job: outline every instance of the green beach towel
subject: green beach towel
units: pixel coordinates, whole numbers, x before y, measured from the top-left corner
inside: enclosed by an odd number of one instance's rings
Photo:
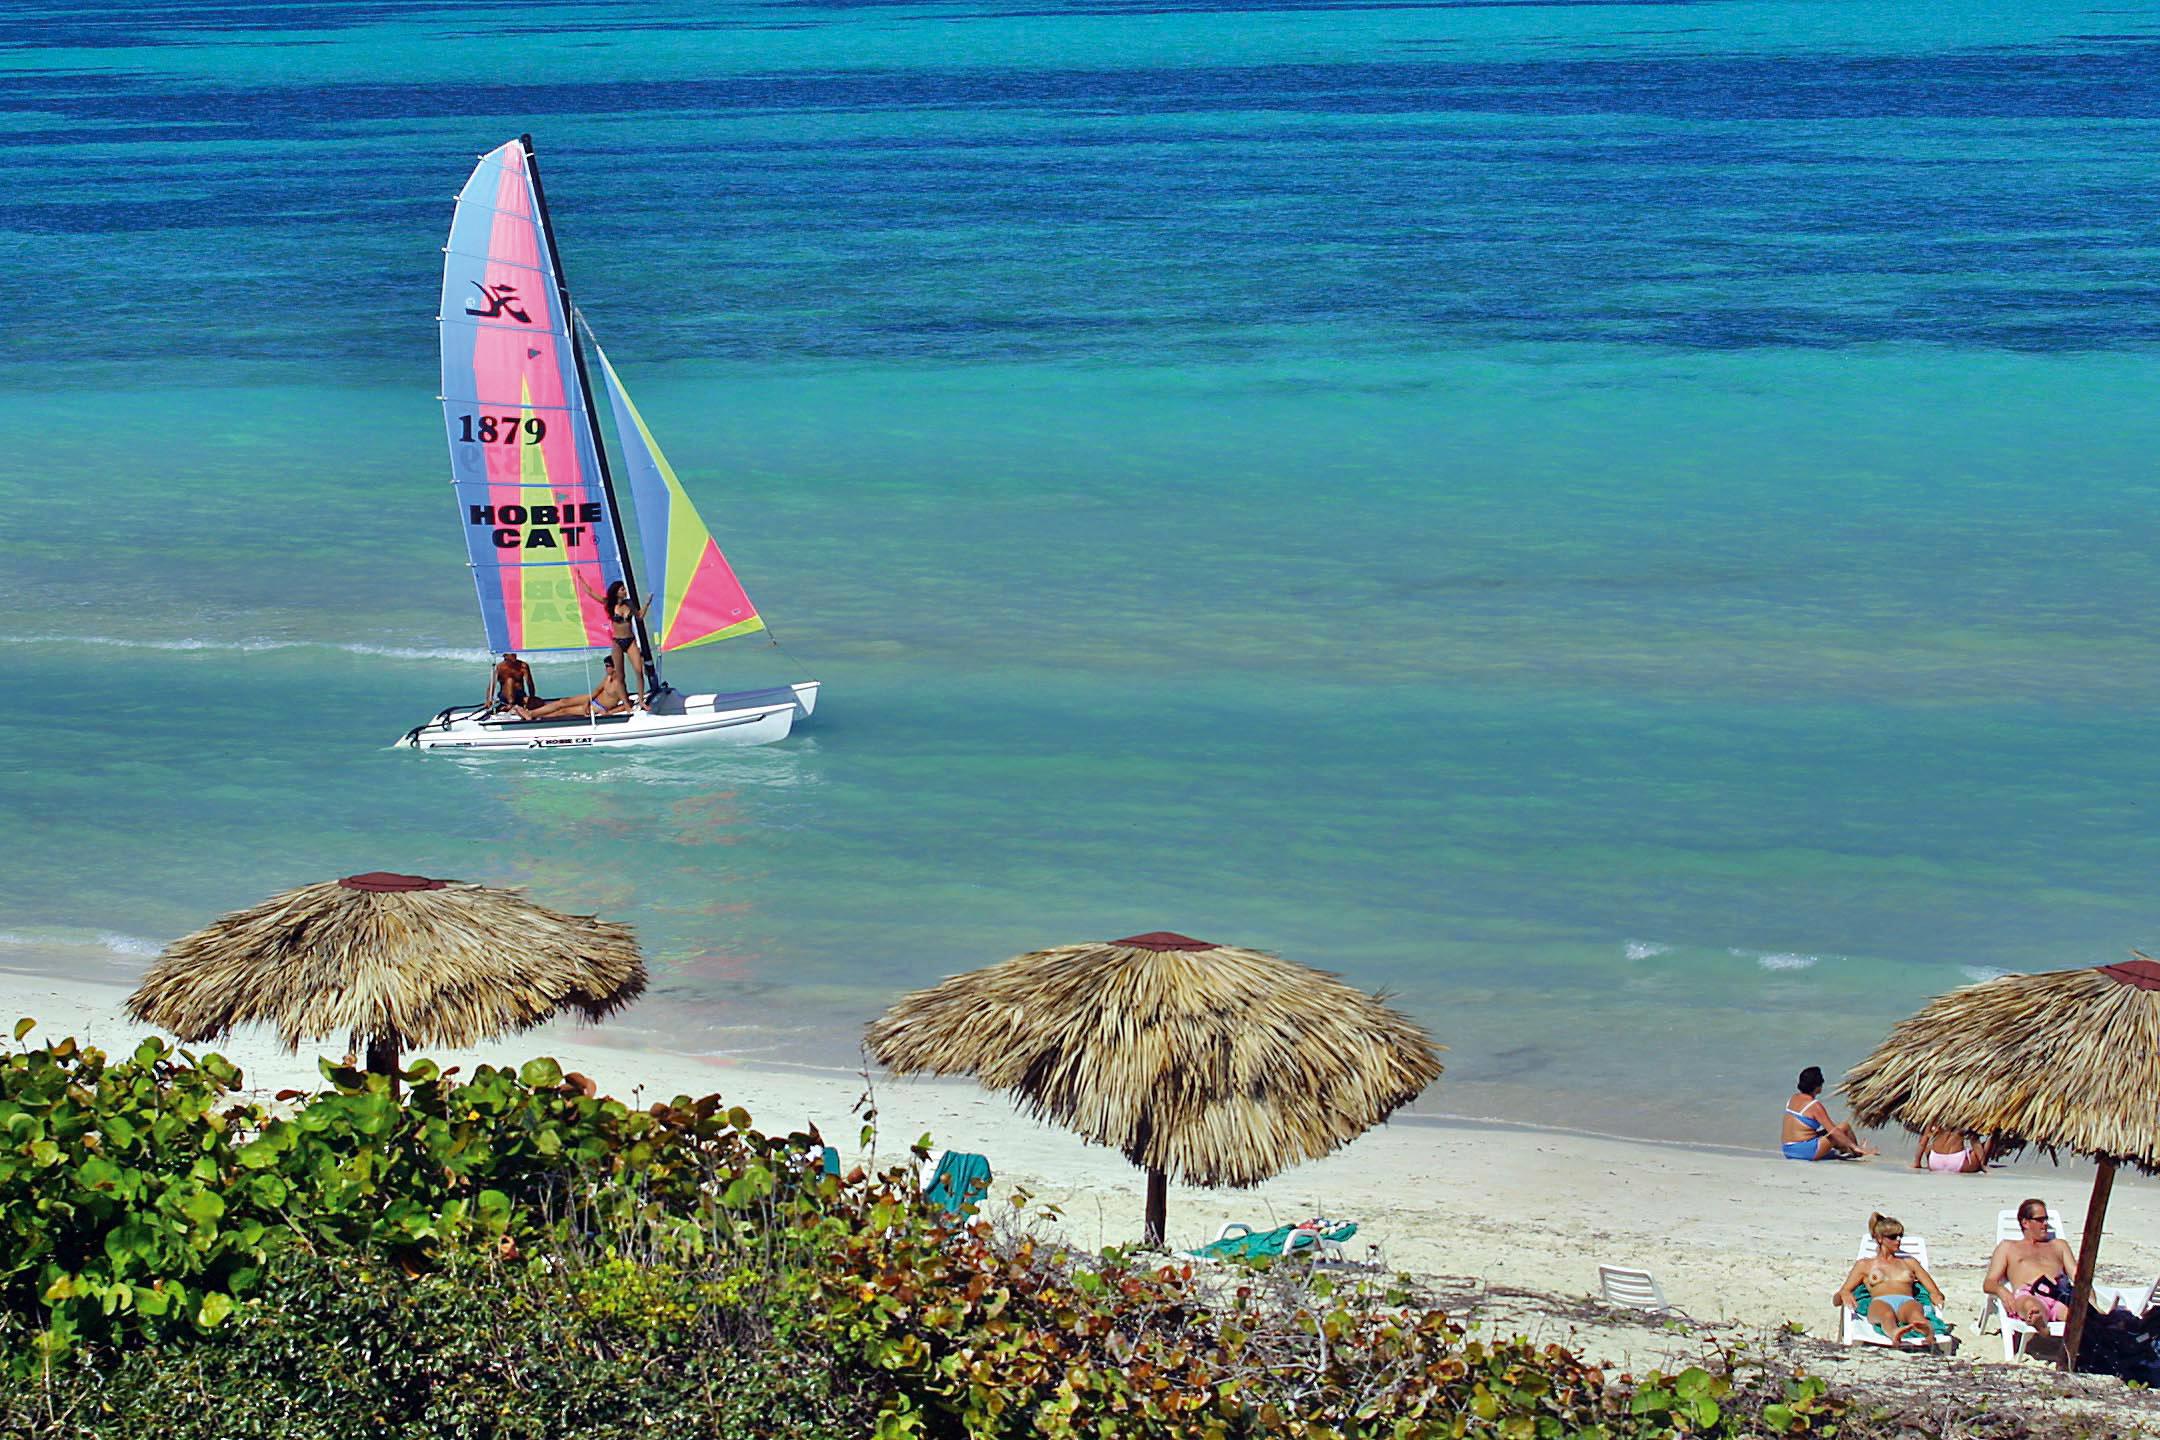
[[[1935,1335],[1949,1335],[1951,1328],[1937,1313],[1932,1297],[1925,1285],[1916,1282],[1914,1288],[1915,1294],[1921,1304],[1925,1317]],[[1868,1311],[1872,1298],[1868,1287],[1864,1284],[1854,1286],[1855,1310],[1863,1320],[1868,1320]],[[1878,1333],[1884,1333],[1879,1326],[1875,1326]]]
[[[1358,1227],[1354,1221],[1316,1231],[1311,1228],[1285,1225],[1266,1231],[1249,1231],[1240,1235],[1228,1236],[1195,1249],[1189,1253],[1208,1260],[1245,1262],[1249,1263],[1282,1257],[1287,1242],[1293,1254],[1309,1248],[1321,1237],[1338,1244],[1356,1234]]]
[[[926,1197],[956,1216],[977,1205],[987,1190],[992,1178],[991,1168],[986,1156],[971,1152],[946,1151],[941,1157],[931,1182],[925,1191]]]

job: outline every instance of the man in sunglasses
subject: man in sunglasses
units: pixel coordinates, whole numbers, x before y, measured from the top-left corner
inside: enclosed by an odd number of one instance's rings
[[[2068,1317],[2075,1256],[2065,1240],[2050,1237],[2047,1208],[2041,1200],[2027,1199],[2017,1209],[2021,1238],[2000,1242],[1994,1250],[1983,1286],[1984,1292],[1999,1297],[2010,1316],[2043,1331],[2049,1323],[2061,1321]],[[2039,1282],[2046,1282],[2043,1292],[2033,1288]]]

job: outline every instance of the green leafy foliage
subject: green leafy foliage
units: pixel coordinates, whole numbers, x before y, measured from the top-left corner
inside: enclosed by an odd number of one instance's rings
[[[1834,1435],[1847,1407],[1828,1391],[1827,1383],[1818,1376],[1797,1375],[1784,1379],[1782,1398],[1764,1405],[1761,1412],[1762,1423],[1767,1430],[1776,1435]]]
[[[1630,1406],[1631,1413],[1660,1421],[1674,1434],[1701,1435],[1718,1433],[1724,1405],[1733,1388],[1729,1376],[1712,1374],[1700,1367],[1691,1367],[1672,1377],[1653,1374],[1635,1393]]]
[[[769,1160],[789,1145],[751,1132],[746,1112],[722,1110],[716,1096],[635,1110],[567,1084],[553,1060],[532,1060],[519,1071],[484,1067],[460,1084],[422,1060],[408,1075],[402,1103],[385,1078],[325,1065],[327,1088],[282,1116],[235,1095],[239,1072],[217,1054],[198,1058],[149,1039],[124,1061],[67,1040],[0,1055],[0,1311],[38,1319],[31,1358],[45,1361],[82,1341],[219,1328],[257,1284],[275,1250],[383,1252],[411,1273],[426,1269],[445,1245],[516,1239],[575,1209],[676,1216],[688,1234],[711,1199],[705,1183],[724,1174],[721,1202],[738,1206],[772,1194],[780,1180]]]
[[[890,1376],[907,1401],[888,1406],[883,1434],[1074,1437],[1095,1435],[1361,1437],[1480,1435],[1539,1437],[1674,1433],[1615,1405],[1602,1373],[1557,1346],[1472,1338],[1440,1312],[1406,1313],[1379,1296],[1314,1285],[1286,1312],[1278,1295],[1242,1286],[1224,1306],[1201,1295],[1190,1267],[1141,1264],[1117,1253],[1080,1265],[1072,1255],[1042,1253],[1030,1237],[1002,1247],[986,1223],[948,1231],[932,1216],[912,1225],[898,1210],[883,1210],[835,1239],[818,1268],[795,1274],[802,1325],[839,1355]]]
[[[234,1205],[235,1134],[263,1123],[260,1110],[230,1102],[238,1071],[215,1055],[197,1064],[178,1063],[164,1045],[149,1039],[122,1061],[65,1039],[38,1049],[0,1053],[0,1307],[17,1317],[39,1315],[33,1352],[49,1358],[81,1338],[136,1330],[213,1329],[229,1319],[234,1301],[259,1283],[271,1226],[252,1204]]]
[[[459,1255],[420,1278],[360,1256],[314,1257],[297,1250],[273,1261],[262,1286],[217,1334],[154,1350],[133,1347],[109,1357],[85,1351],[61,1361],[43,1386],[0,1389],[0,1434],[47,1440],[189,1440],[434,1440],[448,1436],[513,1440],[646,1440],[655,1436],[795,1440],[854,1440],[876,1424],[875,1406],[863,1388],[818,1353],[786,1355],[743,1336],[708,1334],[689,1344],[663,1330],[616,1326],[581,1309],[566,1278],[547,1266],[480,1253]]]

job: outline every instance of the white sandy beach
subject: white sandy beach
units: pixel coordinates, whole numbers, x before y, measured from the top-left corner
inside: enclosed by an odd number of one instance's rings
[[[1911,1141],[1900,1132],[1876,1137],[1889,1154],[1865,1163],[1798,1165],[1761,1153],[1655,1144],[1495,1124],[1415,1122],[1381,1127],[1327,1160],[1300,1166],[1249,1193],[1172,1188],[1168,1212],[1173,1242],[1198,1243],[1231,1218],[1264,1225],[1320,1214],[1359,1222],[1354,1254],[1369,1242],[1388,1266],[1434,1277],[1442,1294],[1478,1296],[1497,1323],[1539,1326],[1537,1307],[1512,1307],[1493,1290],[1588,1298],[1601,1260],[1652,1269],[1673,1302],[1698,1320],[1728,1321],[1735,1336],[1759,1334],[1796,1320],[1814,1337],[1834,1335],[1831,1295],[1853,1257],[1871,1209],[1893,1214],[1930,1243],[1932,1270],[1947,1288],[1965,1359],[2000,1362],[2000,1342],[1972,1333],[1998,1211],[2036,1194],[2081,1223],[2088,1176],[2035,1158],[1984,1176],[1939,1176],[1909,1169]],[[991,1157],[999,1196],[1019,1185],[1062,1209],[1073,1240],[1091,1246],[1136,1240],[1142,1211],[1143,1178],[1119,1156],[1034,1121],[967,1082],[877,1081],[881,1155],[889,1160],[920,1135]],[[604,1029],[563,1024],[474,1051],[429,1054],[441,1064],[513,1063],[546,1053],[624,1100],[717,1092],[751,1110],[759,1127],[778,1134],[813,1122],[854,1163],[862,1077],[842,1072],[759,1067],[608,1047]],[[40,1022],[26,1044],[70,1035],[113,1051],[152,1033],[123,1014],[124,990],[105,984],[0,969],[0,1021],[28,1014]],[[2115,1187],[2098,1270],[2103,1280],[2144,1283],[2160,1272],[2160,1185],[2125,1173]],[[249,1087],[266,1091],[319,1085],[313,1057],[285,1055],[266,1032],[245,1032],[214,1048],[242,1067]],[[1591,1325],[1575,1342],[1603,1359],[1632,1364],[1658,1348],[1654,1330]],[[1764,1133],[1772,1138],[1780,1096],[1766,1096]]]

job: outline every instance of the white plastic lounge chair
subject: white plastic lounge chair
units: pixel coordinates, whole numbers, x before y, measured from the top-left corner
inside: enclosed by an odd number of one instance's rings
[[[1843,1345],[1866,1344],[1892,1348],[1889,1336],[1859,1311],[1849,1306],[1839,1308],[1840,1340]],[[1901,1240],[1896,1255],[1918,1261],[1922,1268],[1930,1268],[1926,1240],[1908,1233]],[[1927,1342],[1909,1334],[1894,1349],[1921,1350],[1930,1348]],[[1873,1239],[1863,1239],[1856,1252],[1854,1259],[1865,1259],[1877,1253],[1877,1247]],[[1931,1296],[1935,1311],[1939,1315],[1944,1296]],[[1946,1337],[1938,1335],[1935,1340],[1940,1344]]]
[[[2006,1362],[2017,1359],[2027,1339],[2038,1332],[2034,1327],[2005,1312],[1999,1296],[1987,1294],[1975,1326],[1978,1333],[1986,1333],[1991,1320],[1998,1322],[2004,1344],[2004,1358]],[[1997,1242],[2020,1240],[2023,1234],[2017,1217],[2019,1206],[1998,1212]],[[2063,1233],[2061,1212],[2050,1203],[2045,1207],[2048,1218],[2047,1239],[2060,1238]],[[2055,1321],[2048,1324],[2048,1333],[2058,1339],[2064,1337],[2067,1321]]]
[[[2022,1232],[2017,1218],[2019,1206],[1998,1211],[1997,1242],[2022,1239]],[[2048,1231],[2050,1238],[2058,1237],[2062,1232],[2063,1216],[2059,1209],[2051,1204],[2045,1204],[2049,1222]]]
[[[2090,1303],[2103,1313],[2120,1305],[2140,1316],[2155,1303],[2160,1293],[2160,1278],[2146,1286],[2119,1286],[2095,1281],[2091,1287]],[[2016,1360],[2028,1339],[2038,1332],[2036,1328],[2004,1312],[1998,1297],[1989,1294],[1982,1316],[1983,1321],[1992,1316],[2000,1320],[2005,1362]],[[2065,1338],[2068,1320],[2047,1322],[2049,1336],[2059,1340]]]
[[[2096,1302],[2104,1311],[2119,1305],[2141,1317],[2160,1301],[2160,1277],[2156,1277],[2148,1286],[2113,1286],[2095,1285]],[[2107,1299],[2099,1298],[2104,1293]]]
[[[2119,1306],[2141,1316],[2160,1300],[2160,1276],[2146,1285],[2115,1285],[2095,1281],[2091,1287],[2090,1304],[2105,1313]],[[1986,1297],[1979,1323],[1982,1330],[1991,1317],[2000,1322],[2005,1362],[2016,1360],[2028,1339],[2038,1332],[2036,1328],[2006,1313],[1998,1297],[1991,1294]],[[2059,1340],[2065,1337],[2068,1323],[2064,1320],[2048,1322],[2048,1335]],[[2055,1234],[2055,1211],[2049,1210],[2051,1239]],[[2015,1211],[2007,1211],[2012,1223],[2015,1227]]]
[[[1607,1305],[1617,1308],[1642,1310],[1653,1314],[1677,1316],[1681,1314],[1666,1298],[1659,1283],[1649,1271],[1610,1265],[1600,1264],[1598,1270],[1603,1299]]]

